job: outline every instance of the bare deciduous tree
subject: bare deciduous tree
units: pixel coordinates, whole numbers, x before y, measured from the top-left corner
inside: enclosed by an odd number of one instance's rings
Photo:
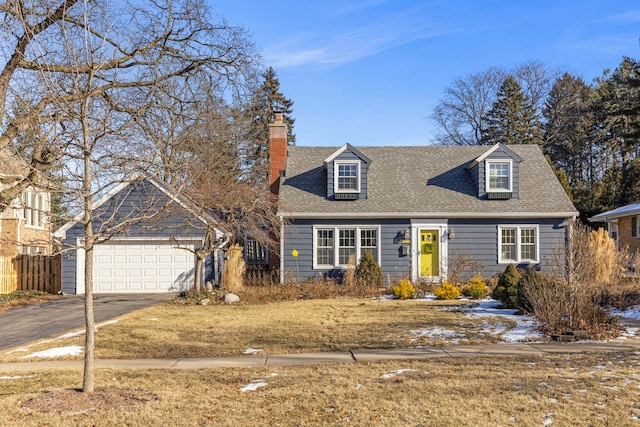
[[[152,213],[141,207],[139,217],[118,218],[117,227],[110,227],[108,219],[102,218],[96,226],[95,199],[120,182],[130,173],[150,170],[158,151],[150,152],[141,120],[163,95],[186,97],[188,92],[177,93],[166,90],[172,86],[188,87],[188,82],[202,76],[215,82],[220,96],[238,94],[253,76],[256,57],[251,43],[244,30],[230,25],[222,18],[213,19],[202,0],[157,0],[105,3],[89,0],[17,0],[0,3],[0,12],[5,63],[0,66],[0,116],[4,125],[0,133],[0,146],[12,144],[22,135],[31,134],[29,146],[23,148],[33,172],[23,181],[1,192],[0,200],[11,200],[41,172],[48,172],[53,166],[60,167],[66,184],[61,190],[72,211],[79,212],[84,229],[86,340],[83,390],[89,392],[94,390],[93,368],[95,327],[93,316],[92,265],[94,245]]]
[[[431,117],[439,128],[435,141],[444,145],[480,145],[482,140],[482,131],[486,126],[486,116],[496,99],[497,92],[504,81],[508,76],[514,77],[532,103],[540,110],[543,106],[556,73],[548,69],[545,64],[534,61],[529,61],[509,69],[497,67],[492,67],[485,71],[463,77],[456,78],[452,83],[444,89],[443,96],[435,107]]]

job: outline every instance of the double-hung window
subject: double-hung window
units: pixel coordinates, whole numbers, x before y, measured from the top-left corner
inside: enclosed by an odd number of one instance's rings
[[[500,226],[498,229],[498,250],[500,263],[520,262],[537,263],[539,260],[538,244],[539,240],[538,226]]]
[[[511,177],[512,166],[510,161],[487,161],[486,166],[486,174],[487,178],[486,185],[487,192],[508,192],[512,191],[512,175]]]
[[[350,162],[349,163],[335,162],[335,187],[334,189],[336,193],[347,192],[356,193],[360,191],[359,174],[359,163]]]
[[[267,252],[265,246],[260,242],[254,238],[247,237],[245,240],[245,259],[248,265],[266,265],[268,262],[267,256]]]
[[[351,264],[357,263],[364,253],[368,252],[373,255],[375,260],[379,262],[379,253],[380,243],[379,241],[380,231],[378,227],[316,227],[314,230],[314,258],[313,260],[314,268],[325,268],[346,267]]]
[[[638,218],[637,216],[633,216],[632,218],[631,216],[631,236],[634,237],[638,237],[640,233],[638,233]]]
[[[27,226],[40,228],[44,226],[44,217],[43,213],[45,209],[45,197],[43,193],[35,193],[37,192],[27,190],[22,193],[23,217]]]

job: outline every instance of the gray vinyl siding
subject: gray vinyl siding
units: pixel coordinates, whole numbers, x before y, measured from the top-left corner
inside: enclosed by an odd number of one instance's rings
[[[475,167],[469,170],[470,172],[477,173],[478,178],[477,183],[480,197],[485,197],[487,194],[485,185],[486,185],[486,160],[512,160],[512,196],[515,200],[519,198],[519,191],[520,171],[519,162],[515,160],[507,153],[501,150],[497,150],[486,158],[485,161],[481,161],[477,166],[477,172]]]
[[[313,269],[313,228],[322,226],[335,227],[380,226],[381,264],[385,286],[411,274],[411,256],[401,256],[401,242],[404,232],[410,225],[410,219],[405,220],[293,220],[284,227],[283,253],[284,281],[295,279],[302,282],[325,277],[341,277],[344,269]],[[481,265],[483,277],[487,278],[503,272],[508,263],[499,263],[498,248],[498,226],[523,226],[530,225],[538,227],[538,242],[539,264],[542,270],[549,267],[554,257],[554,252],[564,243],[565,229],[561,224],[565,218],[553,219],[484,220],[476,219],[457,219],[448,221],[448,230],[454,232],[454,237],[448,240],[448,257],[450,264],[455,256],[469,256]],[[297,260],[291,255],[294,248],[298,254]],[[529,267],[529,263],[521,263],[520,267]]]
[[[334,194],[334,180],[335,162],[348,161],[355,163],[359,163],[360,167],[360,190],[359,199],[367,199],[368,181],[368,164],[350,150],[346,150],[338,156],[332,161],[327,164],[327,198],[333,198]]]
[[[176,202],[171,202],[169,197],[147,181],[140,181],[129,185],[102,205],[94,213],[93,229],[95,237],[114,239],[122,238],[129,239],[161,240],[166,241],[172,238],[180,239],[186,241],[201,240],[205,233],[205,229],[201,221]],[[77,279],[76,275],[77,253],[76,249],[78,240],[85,235],[82,223],[77,223],[67,230],[63,244],[61,281],[62,280],[62,293],[75,293]],[[208,280],[212,274],[211,263],[207,263],[204,277]],[[141,217],[140,211],[146,212],[146,216],[156,215],[151,218],[135,221],[136,216]],[[117,224],[124,222],[132,222],[127,228],[113,228]]]
[[[319,279],[323,277],[341,277],[343,272],[341,268],[329,269],[313,269],[313,228],[323,226],[344,228],[362,226],[374,226],[380,228],[379,242],[380,246],[380,258],[379,262],[382,268],[385,285],[390,279],[392,283],[410,274],[410,256],[401,256],[401,237],[410,224],[408,220],[361,220],[355,221],[309,220],[293,220],[284,227],[283,255],[284,273],[285,281],[296,279],[303,282],[309,279]],[[294,248],[298,253],[297,261],[292,255]]]
[[[498,227],[513,225],[533,225],[538,226],[538,235],[539,265],[542,270],[549,267],[553,260],[555,253],[565,241],[565,228],[560,225],[566,219],[545,219],[535,220],[531,219],[509,220],[450,220],[448,224],[449,230],[455,230],[455,237],[447,242],[450,260],[454,257],[460,255],[468,255],[475,261],[480,263],[483,268],[482,273],[483,277],[490,277],[503,271],[509,263],[499,263],[498,244]],[[528,267],[529,263],[521,263],[520,267]]]

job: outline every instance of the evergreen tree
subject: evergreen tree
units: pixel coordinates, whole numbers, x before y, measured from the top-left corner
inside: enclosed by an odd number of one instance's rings
[[[602,151],[605,162],[602,173],[602,186],[606,189],[602,193],[598,204],[605,210],[611,209],[640,200],[640,163],[638,159],[640,134],[640,63],[630,58],[625,57],[619,67],[612,73],[605,72],[604,76],[597,80],[597,88],[596,109],[600,121],[599,134]]]
[[[492,145],[497,143],[510,144],[542,144],[542,131],[540,119],[534,105],[523,92],[519,84],[514,77],[510,76],[505,79],[498,92],[496,100],[486,117],[486,125],[482,133],[482,144]]]
[[[545,119],[544,132],[544,148],[553,168],[565,189],[570,189],[570,196],[584,219],[602,211],[597,201],[600,196],[601,186],[597,185],[602,176],[603,166],[606,161],[603,156],[602,147],[598,137],[599,119],[594,102],[595,90],[578,77],[566,73],[555,81],[544,107],[543,114]]]
[[[288,127],[287,141],[291,145],[295,145],[295,136],[293,132],[294,120],[291,116],[293,103],[280,92],[280,83],[273,68],[269,67],[265,72],[263,83],[257,88],[245,113],[248,123],[247,142],[245,158],[248,179],[254,182],[267,184],[268,178],[269,138],[269,124],[274,121],[276,112],[284,113],[284,120]]]

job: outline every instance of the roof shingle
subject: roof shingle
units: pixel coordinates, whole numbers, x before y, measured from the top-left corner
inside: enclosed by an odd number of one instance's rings
[[[537,145],[513,145],[508,147],[524,160],[520,163],[519,199],[499,200],[488,200],[479,198],[470,172],[465,168],[490,148],[486,146],[453,147],[433,146],[414,146],[356,147],[371,160],[368,175],[368,196],[367,200],[335,201],[326,198],[326,173],[322,162],[335,151],[336,147],[313,147],[295,146],[289,147],[286,174],[280,186],[280,213],[287,217],[414,217],[430,218],[477,217],[566,217],[578,214]]]

